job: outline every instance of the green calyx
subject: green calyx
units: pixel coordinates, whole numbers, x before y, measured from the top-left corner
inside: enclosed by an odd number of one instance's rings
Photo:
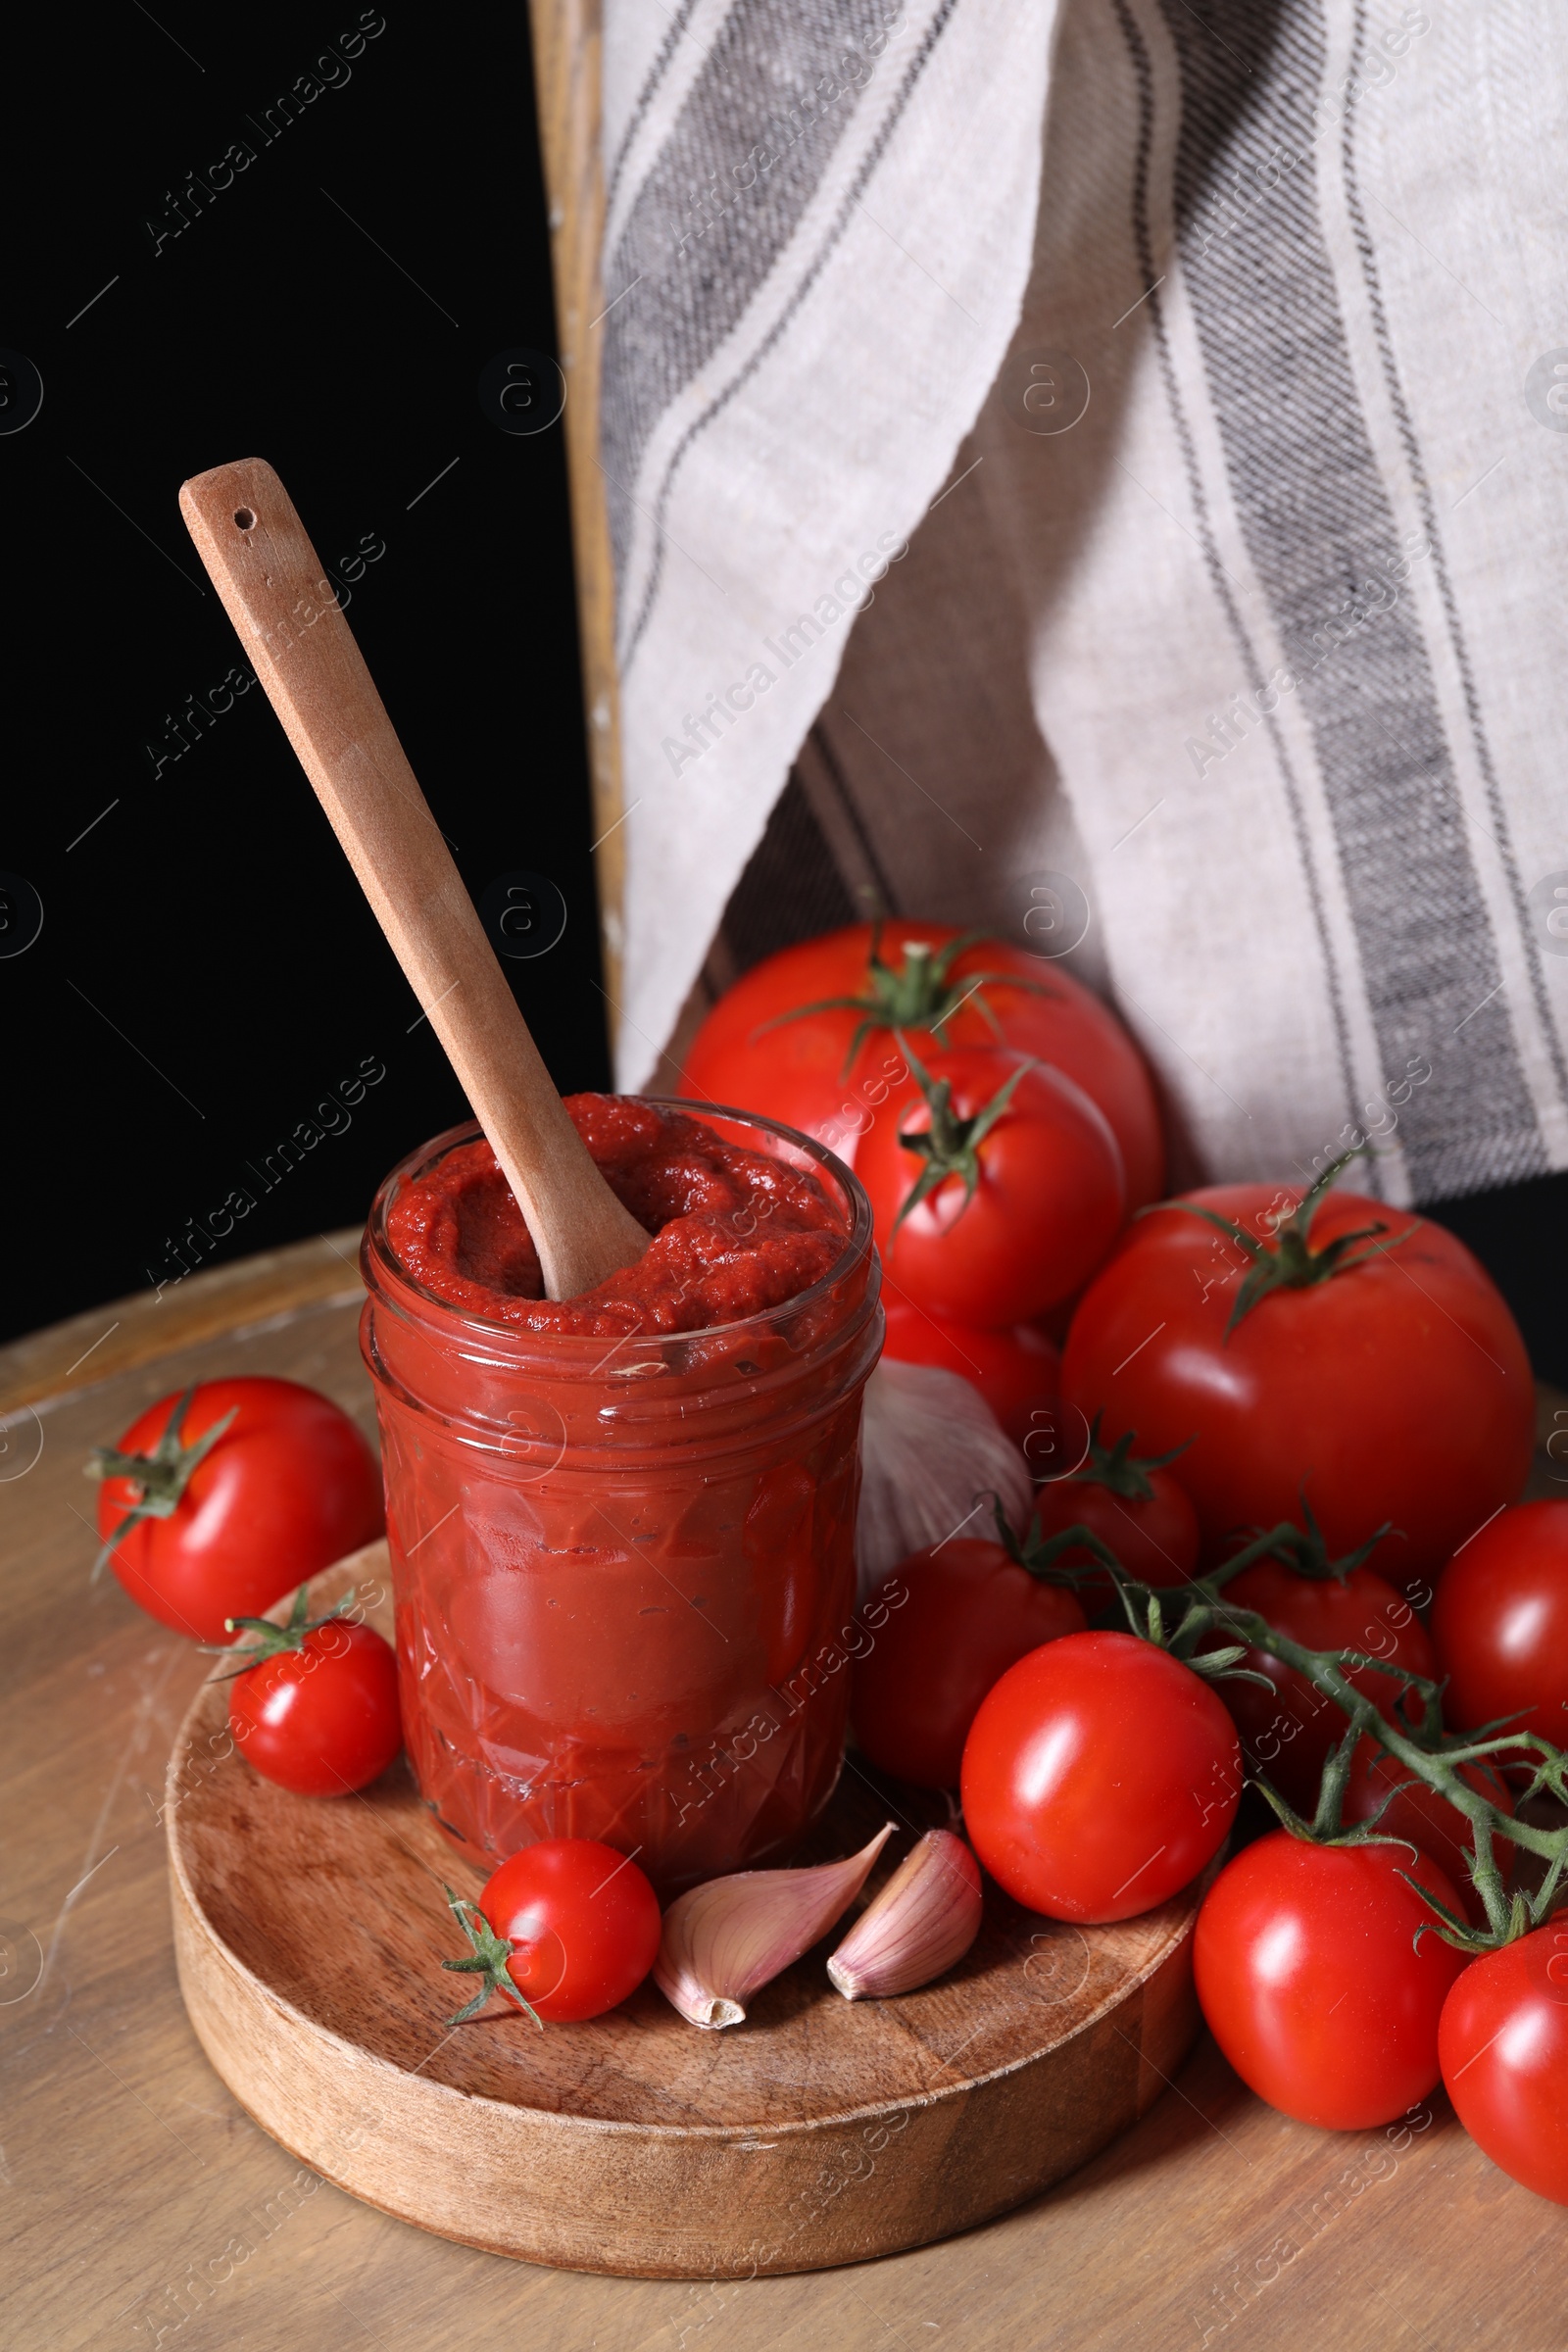
[[[202,1645],[215,1653],[243,1660],[236,1672],[244,1672],[270,1656],[303,1649],[308,1636],[323,1627],[348,1616],[353,1606],[356,1594],[352,1587],[323,1616],[314,1619],[307,1617],[308,1588],[303,1585],[297,1590],[288,1619],[281,1625],[270,1618],[241,1616],[225,1618],[224,1623],[230,1633],[245,1631],[258,1637],[251,1646],[236,1648],[229,1645]]]
[[[1069,1483],[1100,1485],[1121,1499],[1146,1501],[1153,1498],[1154,1491],[1148,1472],[1168,1467],[1196,1442],[1196,1434],[1166,1452],[1155,1456],[1135,1457],[1132,1452],[1137,1431],[1128,1431],[1108,1448],[1101,1443],[1100,1432],[1102,1414],[1097,1413],[1091,1426],[1089,1452],[1083,1464],[1071,1474]]]
[[[1316,1250],[1311,1247],[1310,1228],[1325,1194],[1353,1158],[1369,1155],[1370,1147],[1362,1146],[1344,1153],[1325,1170],[1292,1212],[1278,1222],[1272,1247],[1235,1221],[1198,1203],[1180,1199],[1137,1211],[1140,1216],[1174,1208],[1206,1221],[1245,1252],[1251,1262],[1240,1286],[1226,1328],[1226,1339],[1260,1300],[1278,1289],[1307,1289],[1345,1273],[1397,1247],[1415,1227],[1391,1237],[1383,1220],[1337,1237]]]
[[[181,1427],[195,1393],[194,1385],[179,1397],[155,1447],[147,1454],[126,1454],[113,1447],[97,1447],[84,1466],[84,1474],[95,1481],[125,1477],[141,1490],[136,1504],[121,1521],[96,1556],[92,1573],[95,1582],[117,1547],[133,1527],[146,1519],[171,1517],[183,1499],[193,1474],[229,1429],[239,1408],[233,1407],[211,1426],[201,1438],[188,1446],[181,1442]]]
[[[478,1907],[446,1886],[443,1890],[455,1918],[468,1939],[470,1950],[466,1958],[442,1960],[443,1970],[481,1976],[483,1982],[472,1999],[446,2021],[451,2029],[478,2015],[498,1992],[526,2014],[542,2033],[543,2022],[509,1975],[513,1946],[497,1935]]]
[[[931,1033],[946,1047],[948,1026],[963,1006],[972,1003],[1001,1040],[1001,1027],[982,991],[988,986],[1004,985],[1046,997],[1054,993],[1040,983],[1011,973],[984,971],[953,980],[953,966],[971,947],[992,943],[992,935],[978,929],[960,934],[939,949],[920,941],[906,942],[900,964],[889,963],[881,954],[882,924],[877,922],[871,939],[864,994],[824,999],[797,1008],[762,1025],[757,1035],[824,1010],[848,1010],[860,1014],[841,1073],[847,1079],[867,1037],[879,1030],[912,1030]]]
[[[1303,1484],[1299,1498],[1304,1527],[1283,1521],[1270,1530],[1254,1529],[1247,1545],[1210,1572],[1209,1581],[1217,1587],[1263,1559],[1274,1559],[1307,1581],[1346,1582],[1354,1571],[1364,1565],[1380,1543],[1394,1531],[1392,1522],[1386,1522],[1362,1544],[1337,1559],[1331,1558],[1324,1539],[1307,1502]]]
[[[964,1119],[953,1111],[950,1080],[933,1079],[905,1041],[905,1053],[930,1112],[930,1127],[922,1131],[899,1131],[900,1146],[925,1162],[893,1221],[894,1235],[911,1212],[954,1175],[960,1178],[964,1186],[963,1214],[979,1186],[979,1147],[1005,1112],[1021,1080],[1037,1064],[1024,1058],[981,1110]]]

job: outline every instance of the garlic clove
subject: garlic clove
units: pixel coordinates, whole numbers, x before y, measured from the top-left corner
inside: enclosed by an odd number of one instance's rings
[[[966,1843],[947,1830],[933,1830],[918,1841],[829,1960],[828,1975],[847,1999],[887,1996],[910,1990],[940,1978],[969,1950],[980,1929],[982,1910],[980,1869]]]
[[[862,1421],[862,1472],[856,1540],[858,1593],[862,1600],[911,1552],[946,1540],[963,1526],[978,1504],[985,1505],[974,1532],[990,1533],[989,1494],[998,1494],[1009,1523],[1020,1530],[1027,1524],[1033,1494],[1028,1464],[972,1383],[948,1369],[884,1358],[874,1369],[865,1388]]]
[[[660,1951],[653,1972],[655,1982],[680,2014],[698,2027],[719,2029],[742,2023],[748,1999],[797,1959],[840,1918],[862,1886],[894,1826],[890,1821],[859,1853],[838,1862],[811,1868],[744,1872],[711,1881],[678,1897],[665,1914]]]

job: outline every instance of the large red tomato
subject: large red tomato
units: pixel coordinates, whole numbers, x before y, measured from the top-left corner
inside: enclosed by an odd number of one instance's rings
[[[1506,1716],[1509,1730],[1537,1731],[1558,1747],[1568,1747],[1568,1500],[1526,1501],[1503,1512],[1463,1544],[1442,1575],[1431,1621],[1441,1671],[1448,1678],[1444,1713],[1451,1726],[1465,1731]]]
[[[1203,2014],[1224,2055],[1249,2086],[1273,2106],[1301,2122],[1336,2130],[1363,2130],[1390,2123],[1429,2094],[1439,2079],[1439,2015],[1466,1958],[1433,1932],[1414,1941],[1417,1929],[1435,1916],[1399,1872],[1410,1864],[1408,1852],[1396,1846],[1325,1847],[1303,1842],[1281,1829],[1248,1847],[1223,1869],[1200,1910],[1194,1944],[1195,1980]],[[1424,1856],[1412,1874],[1451,1912],[1459,1908],[1454,1889],[1438,1866]]]
[[[1472,1962],[1449,1992],[1442,2015],[1439,2042],[1444,2082],[1464,2129],[1502,2171],[1542,2196],[1568,2205],[1568,1924],[1559,1920]]]
[[[1130,1206],[1156,1199],[1162,1179],[1163,1150],[1152,1083],[1138,1049],[1115,1014],[1055,961],[941,924],[896,919],[879,927],[859,923],[785,950],[745,973],[708,1015],[684,1058],[682,1094],[764,1113],[819,1138],[854,1164],[858,1142],[908,1069],[893,1030],[902,1030],[922,1060],[942,1045],[1007,1045],[1058,1067],[1090,1096],[1110,1123],[1124,1158]],[[932,1025],[953,1007],[938,1039]]]
[[[1225,1599],[1235,1608],[1253,1612],[1300,1645],[1317,1650],[1355,1649],[1431,1680],[1436,1672],[1431,1642],[1407,1600],[1372,1569],[1357,1566],[1345,1577],[1306,1578],[1270,1559],[1233,1576],[1224,1587]],[[1236,1679],[1219,1686],[1241,1732],[1250,1760],[1308,1819],[1316,1805],[1321,1771],[1330,1751],[1348,1730],[1348,1719],[1336,1703],[1269,1652],[1250,1647],[1240,1665],[1269,1678],[1271,1691]],[[1370,1666],[1351,1670],[1346,1678],[1392,1720],[1399,1700],[1399,1684]],[[1226,1638],[1223,1629],[1209,1646],[1218,1647]]]
[[[292,1587],[381,1534],[385,1523],[378,1462],[353,1421],[326,1396],[292,1381],[258,1376],[203,1382],[185,1396],[167,1396],[137,1419],[118,1444],[95,1456],[94,1474],[101,1478],[97,1523],[116,1575],[132,1599],[171,1628],[201,1642],[222,1642],[227,1618],[259,1615]]]
[[[1332,1553],[1346,1554],[1387,1520],[1394,1524],[1379,1565],[1401,1587],[1434,1580],[1454,1546],[1520,1492],[1532,1453],[1534,1396],[1525,1347],[1505,1302],[1469,1251],[1438,1224],[1338,1190],[1321,1199],[1306,1235],[1275,1228],[1303,1200],[1300,1191],[1247,1184],[1204,1189],[1186,1199],[1250,1232],[1256,1257],[1180,1201],[1140,1218],[1078,1304],[1063,1355],[1063,1399],[1089,1416],[1102,1411],[1107,1441],[1135,1428],[1141,1446],[1159,1452],[1198,1433],[1181,1461],[1181,1482],[1197,1506],[1209,1557],[1217,1560],[1234,1531],[1297,1518],[1303,1489]],[[1260,1271],[1290,1276],[1236,1313]]]
[[[874,1211],[877,1244],[891,1278],[916,1305],[976,1325],[1015,1325],[1075,1293],[1102,1262],[1124,1221],[1125,1184],[1119,1150],[1108,1124],[1087,1096],[1059,1073],[1005,1050],[970,1047],[933,1054],[922,1085],[911,1076],[861,1141],[857,1166]]]
[[[874,1598],[889,1601],[887,1619],[855,1665],[851,1715],[859,1744],[873,1763],[895,1776],[931,1788],[956,1788],[967,1735],[979,1704],[1008,1667],[1043,1643],[1085,1629],[1084,1609],[1069,1590],[1032,1575],[993,1540],[956,1538],[906,1558]]]
[[[1052,1420],[1058,1389],[1060,1357],[1057,1347],[1033,1323],[1002,1328],[979,1328],[923,1310],[897,1291],[885,1268],[882,1298],[886,1320],[885,1358],[953,1370],[972,1382],[1004,1431],[1032,1459],[1031,1443]]]
[[[1027,1908],[1082,1923],[1104,1923],[1137,1916],[1167,1899],[1205,1867],[1227,1835],[1241,1795],[1241,1756],[1234,1726],[1213,1688],[1164,1650],[1125,1633],[1096,1631],[1069,1635],[1028,1654],[1002,1676],[975,1715],[964,1751],[960,1784],[965,1824],[979,1859],[1009,1894]]]

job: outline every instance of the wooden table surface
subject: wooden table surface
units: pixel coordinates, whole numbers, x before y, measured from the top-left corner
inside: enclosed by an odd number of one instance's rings
[[[346,2352],[362,2344],[399,2352],[539,2346],[539,2352],[858,2352],[931,2344],[1040,2352],[1046,2347],[1402,2348],[1558,2352],[1568,2338],[1568,2214],[1508,2182],[1465,2138],[1442,2098],[1392,2131],[1334,2136],[1288,2123],[1246,2093],[1206,2040],[1142,2124],[1087,2169],[1013,2216],[958,2239],[858,2268],[794,2278],[648,2283],[547,2271],[466,2250],[389,2219],[313,2178],[250,2122],[212,2073],[187,2024],[173,1974],[163,1829],[157,1820],[168,1749],[206,1661],[134,1609],[111,1577],[91,1586],[93,1494],[80,1464],[161,1393],[224,1371],[267,1371],[321,1387],[371,1428],[370,1394],[356,1351],[355,1236],[340,1233],[86,1315],[0,1351],[0,2181],[7,2246],[0,2294],[4,2352],[178,2345],[178,2352]]]

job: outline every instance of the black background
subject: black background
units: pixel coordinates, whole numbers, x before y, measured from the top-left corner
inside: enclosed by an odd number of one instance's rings
[[[525,12],[385,9],[385,28],[268,145],[265,110],[362,18],[352,1],[308,12],[105,9],[14,62],[6,107],[11,215],[0,340],[42,371],[44,405],[24,431],[0,435],[7,666],[0,865],[32,883],[45,907],[37,943],[0,965],[6,1058],[4,1337],[176,1273],[167,1247],[242,1185],[259,1204],[202,1264],[357,1221],[389,1165],[466,1111],[454,1077],[392,957],[259,685],[154,775],[171,719],[243,658],[182,524],[176,494],[185,476],[247,455],[275,465],[327,566],[379,538],[386,551],[350,589],[348,618],[470,892],[516,868],[554,879],[567,901],[567,928],[552,953],[507,967],[541,1049],[564,1090],[607,1083],[562,425],[516,437],[480,412],[478,376],[501,350],[557,348]],[[388,1073],[270,1193],[247,1171],[369,1058]],[[179,228],[171,200],[241,139],[256,158],[155,252],[153,230]]]
[[[477,380],[499,352],[557,348],[524,10],[385,9],[384,25],[287,127],[268,136],[267,108],[363,24],[359,8],[205,12],[170,3],[151,16],[134,4],[8,35],[6,264],[0,340],[42,371],[44,406],[24,432],[0,434],[5,648],[0,864],[39,892],[44,928],[24,956],[0,958],[5,1068],[3,1339],[202,1264],[358,1221],[393,1160],[465,1113],[460,1093],[258,686],[155,773],[172,719],[241,658],[184,530],[175,498],[186,475],[251,454],[275,464],[328,566],[378,541],[386,550],[350,588],[349,619],[471,893],[519,868],[553,879],[568,906],[565,934],[546,956],[506,967],[562,1089],[608,1083],[562,429],[512,436],[481,413]],[[1567,1179],[1436,1207],[1489,1262],[1521,1319],[1539,1372],[1568,1382]],[[265,1191],[248,1172],[368,1062],[387,1072],[283,1180]],[[227,1239],[174,1251],[238,1186],[258,1202]],[[181,195],[236,140],[256,156],[226,190]]]

